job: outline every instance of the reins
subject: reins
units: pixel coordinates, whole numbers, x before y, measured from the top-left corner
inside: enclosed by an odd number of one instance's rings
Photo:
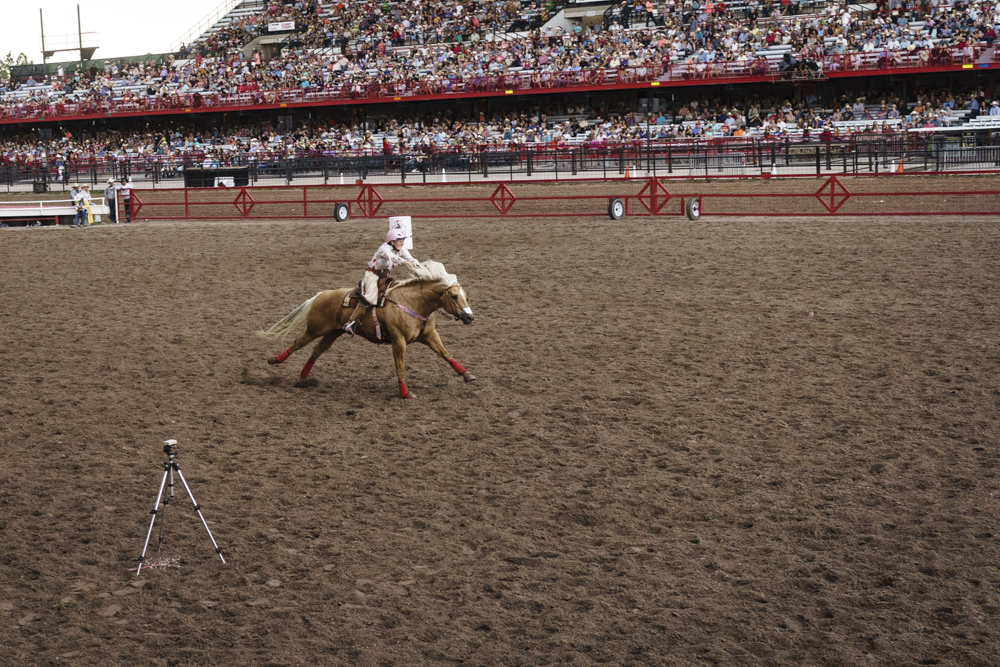
[[[394,300],[386,294],[385,300],[394,304],[410,316],[420,321],[427,321],[429,317],[424,317],[407,306]],[[419,296],[427,304],[427,300],[423,293],[423,282],[422,280],[418,286],[420,291]],[[451,314],[444,311],[445,316],[455,319]],[[431,314],[442,308],[442,306],[438,306]]]
[[[395,301],[388,297],[386,297],[386,300],[396,305],[407,314],[416,319],[427,322],[428,318],[422,316],[418,313],[405,305]]]

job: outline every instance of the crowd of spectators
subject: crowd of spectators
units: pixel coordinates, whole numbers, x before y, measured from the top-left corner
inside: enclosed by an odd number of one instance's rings
[[[88,105],[99,112],[102,103],[113,99],[139,108],[181,108],[189,105],[181,100],[193,95],[195,108],[214,94],[235,95],[245,93],[256,94],[263,103],[268,90],[322,91],[337,87],[397,86],[401,92],[442,92],[459,80],[486,81],[489,76],[522,69],[535,71],[543,88],[555,86],[555,73],[597,69],[631,69],[639,78],[649,76],[667,56],[664,41],[654,42],[649,34],[590,33],[585,37],[543,38],[536,34],[523,37],[513,35],[502,40],[428,45],[391,49],[382,44],[361,44],[351,53],[320,54],[307,49],[287,50],[267,62],[258,51],[247,57],[239,51],[215,58],[198,55],[186,61],[106,63],[103,69],[51,76],[49,89],[34,88],[40,82],[28,81],[25,87],[31,91],[29,96],[7,96],[6,103],[12,107],[52,107],[54,115],[58,115],[58,104]]]
[[[601,23],[564,32],[535,29],[521,34],[500,32],[521,6],[512,0],[466,0],[458,3],[418,0],[383,5],[362,2],[324,6],[313,0],[273,1],[260,12],[243,16],[192,47],[162,61],[107,61],[102,68],[55,73],[44,80],[0,87],[0,112],[17,119],[20,109],[51,109],[51,116],[59,113],[59,105],[78,104],[98,112],[110,100],[144,109],[210,105],[214,95],[252,94],[262,104],[272,91],[290,90],[317,92],[349,88],[390,87],[401,94],[448,92],[456,81],[471,81],[474,91],[492,76],[513,72],[531,72],[537,87],[555,86],[557,75],[611,70],[623,73],[619,81],[644,80],[659,75],[666,64],[685,63],[691,76],[709,78],[719,62],[736,65],[749,74],[760,73],[765,49],[782,46],[788,50],[779,68],[809,71],[852,67],[863,53],[884,53],[879,65],[887,68],[912,53],[920,64],[937,64],[935,59],[960,53],[962,62],[973,62],[982,47],[994,44],[1000,22],[1000,0],[880,0],[880,11],[858,11],[858,5],[830,3],[804,15],[793,0],[746,0],[738,16],[730,3],[707,0],[637,0],[617,7],[607,28]],[[257,51],[246,56],[240,49],[271,22],[294,21],[290,45],[271,60]]]
[[[294,2],[269,2],[261,12],[240,17],[200,43],[190,46],[182,45],[179,56],[184,58],[200,53],[205,56],[221,55],[242,47],[255,37],[268,33],[268,25],[280,25],[275,33],[287,37],[290,47],[315,49],[337,47],[349,52],[352,42],[398,46],[413,44],[451,43],[478,39],[483,34],[501,32],[521,15],[521,4],[515,0],[465,0],[448,2],[423,0],[385,4],[371,2],[347,3],[340,0],[326,6],[315,0],[298,0]]]
[[[752,97],[748,104],[725,98],[704,99],[695,94],[671,108],[644,113],[623,107],[612,110],[561,107],[552,101],[545,109],[465,117],[442,111],[419,118],[399,115],[373,117],[362,123],[313,122],[291,130],[267,121],[231,123],[216,129],[190,122],[167,131],[99,132],[90,136],[74,136],[69,131],[43,142],[32,132],[0,140],[0,165],[46,166],[53,175],[68,164],[85,164],[93,160],[160,159],[164,161],[209,160],[218,164],[299,157],[399,154],[407,155],[474,150],[508,150],[575,145],[591,148],[669,140],[701,140],[729,137],[766,140],[819,141],[845,140],[852,135],[901,132],[911,128],[936,127],[962,110],[971,115],[982,113],[1000,115],[1000,105],[979,88],[956,93],[945,89],[919,90],[910,108],[892,92],[871,96],[845,97],[825,103],[811,99],[794,105],[788,100]]]

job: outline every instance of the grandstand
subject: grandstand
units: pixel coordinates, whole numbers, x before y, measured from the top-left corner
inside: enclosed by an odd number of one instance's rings
[[[40,180],[64,182],[70,173],[92,178],[131,171],[137,163],[157,178],[173,178],[193,163],[258,164],[300,159],[396,156],[389,171],[434,171],[434,154],[469,151],[594,150],[643,144],[669,158],[668,144],[726,140],[783,144],[818,141],[844,146],[861,135],[881,135],[881,145],[901,145],[892,135],[911,136],[907,159],[923,151],[922,162],[940,163],[939,146],[994,146],[1000,133],[1000,109],[994,106],[1000,4],[886,6],[801,0],[783,14],[770,1],[734,0],[721,3],[658,1],[647,19],[644,4],[598,2],[538,3],[527,0],[467,2],[449,6],[427,2],[355,6],[318,1],[227,0],[176,41],[174,54],[87,63],[81,85],[59,76],[54,64],[44,79],[0,86],[0,184],[10,189]],[[274,168],[290,177],[298,167]],[[458,164],[479,164],[474,155]]]
[[[209,35],[214,34],[231,25],[238,23],[240,19],[258,13],[264,9],[266,4],[263,0],[227,0],[201,20],[179,38],[172,43],[171,51],[178,52],[186,45],[196,45],[204,43]]]

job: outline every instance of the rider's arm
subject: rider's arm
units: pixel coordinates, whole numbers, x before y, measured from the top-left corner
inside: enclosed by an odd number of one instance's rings
[[[406,261],[419,266],[419,261],[411,255],[407,249],[403,248],[396,255],[396,259],[401,258]]]

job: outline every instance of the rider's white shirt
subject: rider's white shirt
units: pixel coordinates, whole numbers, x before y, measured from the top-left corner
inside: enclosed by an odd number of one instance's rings
[[[404,247],[397,253],[387,241],[378,248],[368,266],[372,269],[376,271],[390,270],[395,267],[408,262],[418,262]]]

